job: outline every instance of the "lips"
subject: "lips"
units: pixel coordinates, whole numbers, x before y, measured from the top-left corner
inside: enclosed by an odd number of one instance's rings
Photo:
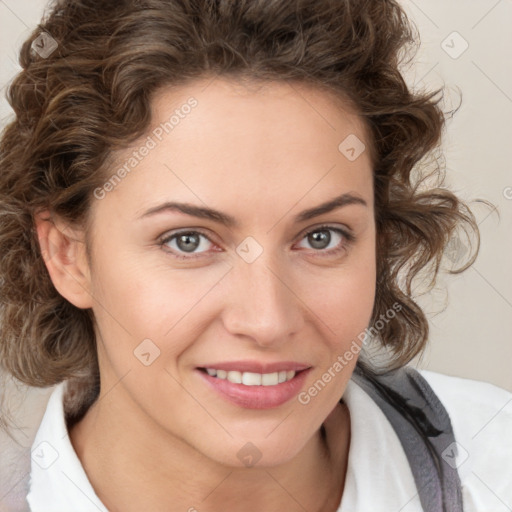
[[[239,361],[235,362],[213,363],[195,369],[208,387],[228,401],[240,407],[254,409],[265,409],[277,407],[288,401],[298,394],[304,384],[306,376],[311,368],[310,365],[289,361],[270,363],[265,363],[250,361]]]

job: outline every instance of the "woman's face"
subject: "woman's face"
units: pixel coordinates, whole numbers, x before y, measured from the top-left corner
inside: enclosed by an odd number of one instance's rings
[[[368,142],[360,118],[341,109],[328,94],[309,87],[273,82],[256,91],[218,78],[212,82],[200,81],[182,88],[163,89],[154,99],[152,127],[131,149],[118,152],[105,186],[96,190],[92,210],[91,304],[96,320],[103,394],[116,387],[115,412],[137,418],[158,432],[178,438],[210,458],[224,464],[242,466],[250,459],[268,467],[289,460],[301,450],[340,400],[358,358],[344,357],[347,351],[357,355],[362,335],[370,320],[375,294],[375,234],[372,179]],[[338,198],[337,207],[311,211]],[[223,370],[211,377],[204,369]]]

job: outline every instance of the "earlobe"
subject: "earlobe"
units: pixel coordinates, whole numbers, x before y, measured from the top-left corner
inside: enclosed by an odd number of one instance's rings
[[[56,289],[64,298],[77,307],[83,309],[91,308],[93,304],[93,299],[91,294],[90,275],[85,249],[85,243],[82,231],[72,228],[62,221],[51,217],[49,210],[37,213],[34,219],[41,252],[51,279]]]

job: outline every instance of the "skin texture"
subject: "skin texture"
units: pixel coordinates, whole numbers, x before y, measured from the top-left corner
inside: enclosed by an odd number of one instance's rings
[[[271,82],[262,87],[249,89],[233,81],[218,78],[213,81],[198,81],[180,88],[164,88],[153,98],[151,130],[128,149],[114,153],[110,177],[155,130],[193,96],[198,103],[117,185],[92,205],[90,260],[86,257],[84,233],[59,221],[47,222],[42,214],[35,222],[48,269],[58,291],[78,308],[92,308],[95,315],[101,378],[100,398],[70,431],[72,443],[98,496],[111,511],[159,510],[330,511],[339,507],[345,478],[350,434],[350,415],[340,400],[358,358],[354,357],[306,406],[294,398],[280,406],[262,411],[233,405],[206,386],[195,368],[232,360],[295,361],[312,366],[302,390],[308,390],[345,352],[369,324],[375,295],[375,230],[371,163],[368,150],[351,162],[337,147],[351,133],[370,146],[360,118],[337,104],[329,94],[306,85]],[[144,212],[167,201],[178,201],[214,208],[235,217],[240,226],[229,228],[215,221],[167,211],[139,219]],[[367,204],[351,204],[297,224],[295,215],[345,193],[362,198]],[[207,235],[191,255],[177,239],[161,244],[158,239],[185,229]],[[350,242],[334,231],[318,230],[332,239],[316,247],[310,233],[324,224],[349,231],[356,239]],[[161,351],[149,366],[143,365],[133,352],[147,338]],[[236,248],[250,236],[263,251],[251,264],[241,257]],[[253,467],[247,467],[236,454],[250,441],[261,457]],[[340,246],[338,254],[324,252]],[[324,423],[326,439],[320,434]]]

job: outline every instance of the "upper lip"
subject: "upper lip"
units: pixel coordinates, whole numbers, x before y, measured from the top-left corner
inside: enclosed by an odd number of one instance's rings
[[[262,374],[271,373],[282,371],[299,371],[307,369],[311,367],[311,365],[291,361],[271,362],[267,363],[256,361],[243,360],[239,361],[236,361],[213,363],[201,366],[200,368],[206,368],[229,371],[236,371],[258,373]]]

